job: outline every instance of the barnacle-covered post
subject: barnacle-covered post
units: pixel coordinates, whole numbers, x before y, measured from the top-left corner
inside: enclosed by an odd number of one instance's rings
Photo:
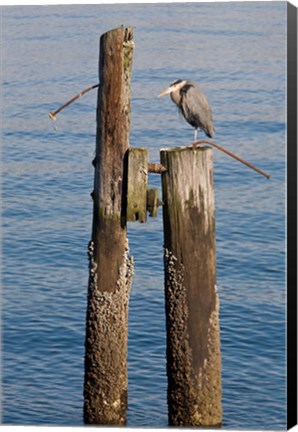
[[[125,201],[126,197],[125,160],[129,144],[130,120],[130,87],[133,51],[133,29],[121,27],[104,33],[100,39],[100,54],[99,67],[100,85],[98,93],[96,149],[93,199],[94,203],[92,237],[88,249],[90,265],[86,326],[85,355],[84,410],[84,420],[86,424],[109,425],[123,425],[126,421],[127,397],[127,348],[128,326],[128,303],[134,263],[129,255],[126,233],[126,216]]]
[[[161,149],[161,163],[166,169],[162,176],[164,235],[165,253],[165,286],[166,308],[167,348],[168,402],[169,424],[176,426],[220,426],[222,418],[221,393],[221,365],[219,319],[219,302],[216,287],[216,258],[212,148],[199,148],[192,150],[187,148]]]

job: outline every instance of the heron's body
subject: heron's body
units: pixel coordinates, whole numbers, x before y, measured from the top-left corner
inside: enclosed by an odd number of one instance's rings
[[[198,85],[192,81],[187,80],[177,80],[166,90],[159,95],[160,96],[170,93],[171,98],[176,105],[177,105],[185,120],[195,128],[194,140],[196,141],[197,133],[198,128],[202,130],[208,137],[212,138],[214,135],[214,127],[211,108],[206,97]]]

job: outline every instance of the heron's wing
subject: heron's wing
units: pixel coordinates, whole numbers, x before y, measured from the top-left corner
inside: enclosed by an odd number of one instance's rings
[[[214,130],[211,108],[208,102],[207,98],[202,91],[195,83],[190,83],[185,85],[181,91],[182,93],[182,100],[181,107],[183,114],[185,118],[192,126],[201,128],[208,136],[213,136]]]

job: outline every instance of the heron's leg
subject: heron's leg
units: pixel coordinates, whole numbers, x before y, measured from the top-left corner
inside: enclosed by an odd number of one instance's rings
[[[195,128],[194,131],[194,144],[197,140],[197,128]]]

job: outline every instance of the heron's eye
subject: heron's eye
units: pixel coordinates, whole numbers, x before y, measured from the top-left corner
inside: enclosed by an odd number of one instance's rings
[[[181,89],[181,93],[182,92],[186,94],[187,92],[192,86],[188,84],[184,85]]]

